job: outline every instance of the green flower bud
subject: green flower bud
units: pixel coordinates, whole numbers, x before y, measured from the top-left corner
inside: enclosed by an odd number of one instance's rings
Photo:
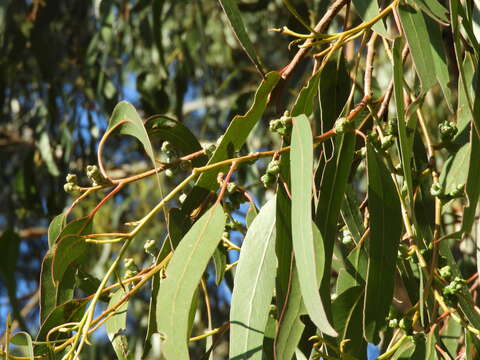
[[[445,122],[440,123],[439,125],[439,129],[442,141],[446,142],[450,142],[458,131],[458,130],[455,123],[453,122],[443,121]]]
[[[125,258],[124,260],[124,264],[127,269],[135,269],[136,267],[135,263],[133,258]]]
[[[183,204],[185,200],[187,197],[188,196],[184,193],[182,193],[179,197],[179,201],[182,205]]]
[[[211,144],[207,146],[204,149],[205,154],[210,158],[212,156],[216,149],[216,145],[215,144]]]
[[[66,178],[66,182],[69,183],[73,184],[77,184],[77,176],[78,175],[74,174],[68,173],[70,174],[67,174]]]
[[[430,190],[430,194],[435,197],[439,197],[442,196],[443,192],[441,185],[438,183],[433,183]]]
[[[393,328],[397,328],[398,326],[398,319],[391,319],[390,321],[389,319],[388,327]]]
[[[155,255],[156,245],[156,241],[154,240],[147,240],[144,245],[144,250],[145,252],[153,257],[157,256]]]
[[[68,182],[64,184],[64,191],[69,194],[73,196],[75,196],[79,194],[80,192],[79,186],[75,184],[70,182]]]
[[[92,186],[104,185],[108,184],[108,180],[104,178],[99,169],[96,165],[87,165],[86,170],[86,174],[92,184]]]
[[[280,171],[280,162],[277,160],[273,160],[268,164],[267,168],[266,173],[270,174],[274,176],[278,174]]]
[[[456,186],[455,187],[452,191],[450,191],[449,195],[453,198],[455,198],[462,197],[464,193],[464,184],[460,184]]]
[[[227,188],[227,192],[230,194],[232,194],[237,191],[238,187],[237,184],[233,183],[228,183]]]
[[[165,141],[162,143],[161,150],[162,152],[169,153],[173,151],[174,149],[172,145],[169,141]]]
[[[405,317],[401,319],[398,324],[400,328],[404,330],[407,334],[411,333],[412,329],[413,322],[411,318],[409,317]]]
[[[452,275],[452,271],[450,266],[448,265],[445,266],[439,269],[440,276],[447,280],[450,280]]]
[[[336,134],[340,135],[344,133],[353,129],[353,124],[344,117],[341,117],[337,119],[334,125],[334,129]]]
[[[192,164],[190,160],[181,160],[179,166],[181,170],[190,170],[192,168]]]
[[[342,243],[346,245],[348,245],[352,243],[353,242],[353,238],[349,230],[348,229],[344,229],[342,233]]]
[[[275,179],[275,176],[269,173],[265,173],[261,178],[261,181],[266,189],[268,187],[270,186],[274,183]]]
[[[170,177],[170,178],[174,176],[174,171],[171,169],[166,169],[165,172],[165,176]]]

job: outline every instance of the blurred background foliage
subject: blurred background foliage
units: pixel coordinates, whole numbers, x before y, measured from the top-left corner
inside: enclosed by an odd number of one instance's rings
[[[1,278],[0,295],[0,328],[5,329],[7,312],[20,313],[25,321],[19,327],[34,333],[39,328],[38,295],[39,275],[42,258],[48,249],[47,238],[48,223],[71,203],[71,198],[62,191],[66,173],[76,173],[81,183],[86,183],[85,166],[96,163],[96,145],[107,127],[109,115],[117,102],[123,99],[133,102],[144,118],[154,114],[167,114],[186,124],[201,142],[215,141],[228,125],[233,115],[245,112],[261,79],[236,40],[217,1],[108,0],[74,1],[42,0],[2,0],[0,5],[0,163],[2,168],[0,182],[0,231],[2,235],[0,262],[8,263]],[[239,1],[239,6],[256,48],[268,69],[279,69],[288,62],[289,54],[285,37],[266,31],[281,24],[297,30],[303,30],[279,0]],[[117,230],[123,222],[138,218],[158,200],[159,196],[150,180],[131,184],[115,201],[107,203],[94,220],[97,232]],[[140,145],[133,138],[117,137],[108,142],[104,154],[114,177],[145,170],[149,165]],[[142,293],[131,304],[131,344],[140,349],[144,337],[148,307],[148,294]],[[292,1],[304,18],[320,16],[329,1]],[[111,256],[111,246],[105,246],[91,262],[93,274],[101,275]],[[264,126],[260,126],[250,141],[255,149],[271,147],[273,141]],[[113,353],[106,337],[96,345],[106,348],[99,352],[91,348],[91,358],[111,358]],[[145,238],[161,239],[166,231],[161,221],[144,233]],[[264,191],[257,192],[259,173],[254,168],[250,174],[242,174],[259,198]],[[140,248],[144,244],[140,241],[128,251],[137,255],[136,264],[151,261]],[[93,196],[76,209],[74,216],[84,215],[100,198]],[[219,294],[217,308],[225,307]],[[14,275],[14,281],[9,281],[6,271]],[[175,180],[163,179],[167,186]]]

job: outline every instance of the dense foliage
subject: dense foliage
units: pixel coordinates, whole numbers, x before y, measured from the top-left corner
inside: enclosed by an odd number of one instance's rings
[[[3,332],[0,356],[10,359],[159,359],[223,359],[367,359],[367,348],[375,343],[380,359],[477,359],[480,347],[480,309],[478,305],[477,205],[480,194],[480,111],[478,91],[480,8],[471,2],[455,0],[377,0],[189,1],[19,1],[0,3],[0,99],[1,215],[0,295]]]

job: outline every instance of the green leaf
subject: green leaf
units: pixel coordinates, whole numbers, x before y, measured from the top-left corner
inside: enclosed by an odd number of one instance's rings
[[[127,318],[128,300],[116,310],[114,315],[107,320],[105,324],[108,337],[119,360],[125,360],[129,358],[129,354],[127,338],[125,334]],[[111,296],[107,310],[113,307],[122,299],[125,294],[124,290],[121,288]]]
[[[262,346],[264,338],[264,333],[268,318],[271,300],[274,292],[277,261],[275,254],[275,215],[276,199],[274,198],[264,205],[248,230],[243,242],[235,276],[230,313],[230,344],[229,359],[262,359]]]
[[[62,213],[53,218],[53,219],[50,224],[48,230],[48,240],[49,248],[52,248],[64,227],[65,225],[65,214]]]
[[[32,339],[30,335],[28,333],[24,332],[17,332],[10,340],[10,342],[18,347],[19,347],[22,352],[26,357],[29,360],[34,360],[34,355]]]
[[[316,74],[309,79],[308,84],[304,87],[302,89],[297,97],[296,101],[292,108],[291,112],[291,116],[297,116],[303,114],[307,116],[311,115],[313,111],[313,100],[318,92],[318,85],[320,80],[321,72],[317,72]]]
[[[7,290],[9,302],[12,307],[14,317],[19,323],[21,328],[27,330],[26,326],[20,312],[20,305],[18,301],[16,292],[17,288],[17,282],[16,278],[17,264],[20,246],[20,238],[16,232],[10,228],[7,228],[0,237],[0,248],[2,249],[0,257],[0,278],[5,285]]]
[[[161,140],[170,142],[178,153],[178,155],[183,156],[202,150],[201,146],[197,139],[189,129],[182,123],[163,115],[156,115],[149,118],[145,121],[145,127],[151,138],[155,137]],[[192,160],[193,167],[198,167],[204,165],[208,159],[205,154]]]
[[[245,221],[246,221],[247,228],[249,228],[254,220],[258,213],[258,211],[255,205],[256,204],[250,203],[248,208]]]
[[[223,245],[224,244],[219,244],[213,255],[213,260],[215,271],[215,284],[218,286],[221,282],[223,279],[225,272],[225,268],[227,261],[227,251]]]
[[[354,240],[357,245],[365,231],[363,220],[359,207],[360,205],[356,199],[356,195],[354,191],[352,186],[347,186],[342,204],[341,211],[341,216]]]
[[[432,53],[432,47],[430,43],[426,20],[422,12],[415,9],[409,6],[403,5],[399,5],[398,10],[400,18],[412,56],[416,71],[421,82],[423,92],[427,92],[437,81],[436,77],[434,57]]]
[[[40,277],[40,323],[43,323],[46,319],[48,315],[52,312],[56,305],[56,294],[57,288],[53,280],[52,271],[52,264],[54,256],[53,250],[49,250],[45,256],[42,262]]]
[[[154,167],[155,165],[155,158],[153,149],[144,124],[133,105],[125,101],[120,101],[115,107],[110,118],[108,128],[107,130],[111,129],[119,123],[123,121],[127,121],[119,125],[118,129],[121,134],[133,136],[141,142]]]
[[[351,169],[356,141],[354,133],[347,133],[335,138],[334,145],[335,152],[330,160],[323,167],[319,166],[316,172],[316,178],[321,177],[319,188],[319,198],[315,215],[315,221],[322,235],[324,241],[325,255],[325,269],[320,290],[324,304],[329,314],[330,297],[331,271],[334,244],[337,233],[337,224]]]
[[[87,244],[84,238],[76,235],[68,235],[61,238],[58,243],[54,248],[53,271],[52,273],[55,283],[57,283],[61,281],[68,267],[79,258],[84,255],[87,250]]]
[[[157,305],[157,323],[158,331],[166,337],[162,347],[166,359],[188,359],[187,341],[190,334],[187,333],[189,324],[188,318],[193,296],[208,262],[221,238],[224,228],[226,219],[221,206],[216,204],[196,222],[180,242],[166,270],[167,278],[163,281],[158,294]]]
[[[402,51],[402,42],[400,38],[398,38],[394,41],[393,50],[393,63],[394,85],[394,91],[397,115],[398,137],[400,146],[401,164],[404,175],[404,180],[407,186],[408,194],[408,198],[413,209],[413,192],[412,169],[412,156],[413,136],[407,137],[407,131],[404,104],[403,84],[404,80],[403,72]]]
[[[318,289],[323,271],[323,264],[318,264],[315,257],[314,229],[310,223],[312,216],[311,211],[312,190],[313,182],[312,178],[313,168],[313,152],[312,135],[309,122],[305,115],[301,115],[293,119],[291,154],[291,181],[292,203],[292,225],[293,245],[296,261],[296,267],[298,271],[301,291],[304,303],[310,318],[321,331],[332,336],[336,336],[336,332],[329,323]]]
[[[366,22],[370,20],[374,17],[379,14],[380,11],[377,0],[363,1],[365,0],[352,0],[353,3],[357,12],[363,21]],[[391,37],[388,32],[381,18],[380,20],[375,23],[371,28],[380,35],[386,38],[390,38]]]
[[[333,322],[339,334],[338,343],[344,343],[343,351],[346,353],[351,355],[357,359],[365,359],[367,352],[367,344],[363,337],[358,335],[362,333],[363,311],[363,299],[364,289],[360,286],[354,286],[345,291],[341,294],[333,301],[332,306]]]
[[[406,1],[409,5],[420,8],[426,14],[435,20],[443,23],[448,25],[449,20],[448,15],[448,11],[439,1],[435,0],[408,0]]]
[[[275,341],[275,351],[278,360],[291,360],[297,346],[301,338],[305,326],[299,316],[305,313],[305,308],[303,304],[297,270],[294,265],[291,272],[291,280],[289,292],[281,317],[279,320],[279,325]]]
[[[56,284],[61,280],[66,270],[73,262],[86,253],[88,245],[80,235],[91,233],[92,223],[92,219],[87,216],[73,221],[66,225],[57,237],[58,241],[56,241],[55,245],[52,249],[54,255],[52,265],[52,273],[53,279]]]
[[[368,198],[368,208],[370,216],[370,236],[368,246],[368,267],[364,311],[364,336],[368,342],[378,343],[379,331],[385,323],[393,297],[397,252],[402,230],[402,221],[400,203],[395,186],[385,165],[382,158],[376,152],[371,144],[367,143]]]
[[[41,155],[47,166],[47,168],[51,175],[56,177],[60,175],[60,172],[55,162],[49,137],[48,133],[45,131],[43,131],[37,144]]]
[[[58,306],[54,310],[50,312],[46,318],[41,324],[41,326],[37,336],[36,341],[45,341],[48,333],[51,329],[57,326],[67,323],[80,321],[84,313],[87,302],[86,300],[79,299],[75,299]],[[49,340],[54,340],[60,337],[64,337],[65,334],[60,335],[57,331],[55,336],[50,336]]]
[[[265,111],[269,95],[281,77],[277,72],[269,72],[257,90],[253,104],[245,115],[236,115],[232,120],[221,141],[208,164],[212,164],[226,159],[231,156],[242,147],[251,131],[256,124],[260,119]],[[216,179],[218,173],[227,169],[226,167],[221,167],[214,170],[202,174],[197,181],[196,186],[215,191],[218,186]],[[204,197],[200,198],[203,202]]]
[[[441,171],[439,179],[443,192],[447,194],[456,189],[458,185],[463,185],[466,183],[468,175],[471,150],[471,144],[467,143],[458,150],[457,152],[450,156],[444,164]]]
[[[254,64],[259,72],[263,75],[265,74],[264,67],[261,60],[256,52],[254,47],[251,41],[237,5],[236,0],[219,0],[224,12],[228,19],[231,27],[242,47],[250,59]]]

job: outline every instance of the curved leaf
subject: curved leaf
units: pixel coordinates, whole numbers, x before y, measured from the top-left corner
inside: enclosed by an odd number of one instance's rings
[[[245,51],[260,73],[263,75],[265,74],[264,68],[260,58],[256,52],[248,34],[237,5],[235,0],[219,0],[224,12],[225,13],[234,32],[241,45]]]
[[[133,105],[126,101],[120,101],[115,107],[109,120],[108,130],[112,128],[120,122],[127,121],[119,126],[119,133],[132,136],[138,139],[142,144],[147,154],[154,164],[155,161],[153,149],[143,122],[137,112]]]
[[[157,137],[162,140],[170,142],[179,153],[180,157],[203,149],[197,139],[194,135],[185,125],[178,121],[162,115],[156,115],[147,119],[145,123],[145,127],[149,135]],[[208,159],[205,154],[192,160],[193,166],[198,167],[204,165]]]
[[[315,256],[314,229],[311,222],[312,216],[311,212],[313,161],[313,152],[312,135],[309,122],[304,114],[293,119],[291,154],[291,159],[292,225],[293,246],[296,260],[296,266],[299,276],[300,287],[304,303],[310,318],[321,331],[332,336],[337,335],[327,318],[318,289],[323,272],[323,264],[318,264]]]
[[[65,226],[65,214],[62,213],[53,218],[49,226],[48,231],[48,240],[49,248],[53,247],[57,239]]]
[[[128,301],[124,302],[116,311],[115,309],[115,314],[107,320],[105,324],[108,337],[117,355],[119,360],[126,360],[129,356],[127,337],[124,333],[126,329],[127,312],[128,306]],[[111,296],[107,310],[111,308],[117,304],[122,298],[125,294],[124,290],[121,288]]]
[[[276,202],[275,198],[264,205],[250,226],[243,242],[235,276],[230,313],[230,359],[262,359],[262,348],[264,333],[268,318],[271,300],[274,292],[277,261],[275,254],[275,212]]]
[[[395,272],[398,246],[402,230],[402,219],[399,200],[395,186],[385,165],[382,158],[376,152],[371,144],[367,142],[368,199],[368,208],[370,216],[370,236],[368,244],[368,264],[364,310],[364,336],[370,343],[378,343],[379,331],[385,323],[393,297]]]
[[[167,278],[163,281],[158,294],[157,305],[157,330],[166,337],[162,347],[164,355],[167,359],[188,359],[188,340],[189,314],[193,296],[208,262],[221,238],[224,228],[226,219],[221,206],[216,204],[197,221],[188,232],[175,250],[174,254],[166,270]]]
[[[10,342],[20,348],[25,355],[28,360],[34,360],[34,356],[33,345],[31,336],[27,333],[22,331],[23,332],[18,332],[14,334],[12,338],[11,337]]]

